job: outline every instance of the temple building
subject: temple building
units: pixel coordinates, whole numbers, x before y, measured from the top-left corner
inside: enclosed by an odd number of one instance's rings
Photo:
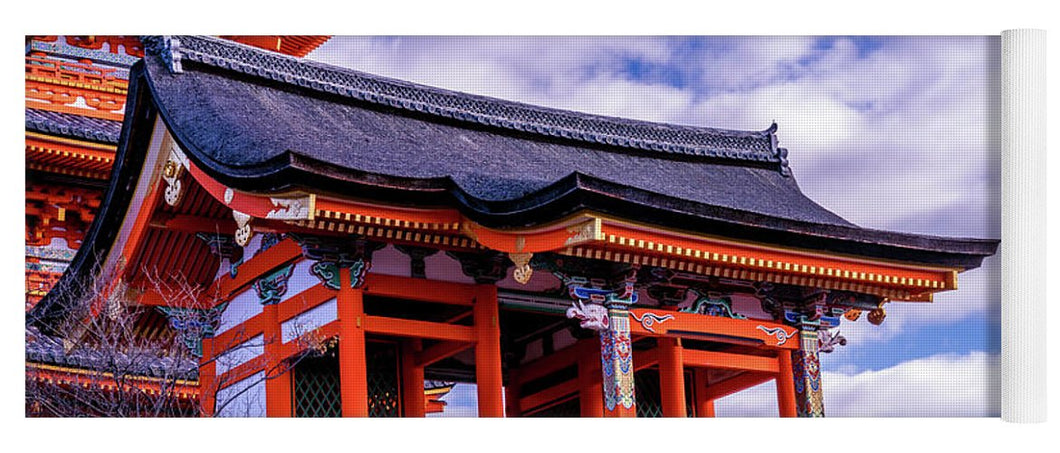
[[[109,98],[97,101],[111,110],[78,121],[108,121],[106,134],[62,136],[80,147],[78,168],[64,155],[50,165],[97,176],[76,215],[45,188],[32,192],[49,201],[35,225],[71,224],[64,232],[27,233],[28,245],[47,243],[49,233],[77,251],[53,287],[28,313],[43,335],[87,287],[100,287],[97,315],[118,291],[135,306],[152,308],[175,329],[197,327],[199,398],[204,414],[240,416],[425,416],[454,382],[476,383],[478,415],[489,417],[578,416],[714,417],[714,401],[774,379],[778,411],[784,417],[825,415],[819,356],[846,342],[832,330],[843,322],[883,323],[888,303],[929,303],[936,292],[956,289],[959,275],[995,252],[999,241],[925,236],[860,228],[822,207],[801,193],[774,125],[760,131],[737,131],[653,123],[552,109],[429,87],[282,55],[285,41],[230,40],[195,36],[141,37],[143,56],[121,75],[122,115]],[[193,299],[160,287],[192,286]],[[39,128],[33,140],[63,129]]]

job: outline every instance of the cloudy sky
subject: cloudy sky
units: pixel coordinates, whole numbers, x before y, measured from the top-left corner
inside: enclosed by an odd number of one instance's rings
[[[309,56],[314,60],[440,87],[559,108],[660,122],[760,131],[776,120],[780,145],[789,149],[789,162],[804,193],[855,224],[871,228],[935,235],[1000,238],[999,108],[999,37],[945,37],[336,37]],[[937,295],[934,304],[888,304],[885,324],[849,323],[839,327],[849,345],[822,357],[826,412],[830,416],[998,416],[1000,328],[999,258],[987,258],[982,268],[960,275],[960,290]],[[777,415],[772,382],[718,401],[718,416]],[[460,385],[447,398],[450,415],[475,415],[472,385]]]

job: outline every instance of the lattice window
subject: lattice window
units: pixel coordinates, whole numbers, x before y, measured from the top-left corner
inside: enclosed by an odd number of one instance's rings
[[[333,354],[327,354],[321,357],[308,357],[301,360],[293,371],[295,413],[295,417],[340,417],[342,408],[340,388],[339,365],[337,357]]]
[[[400,383],[398,369],[398,349],[395,343],[369,342],[366,347],[367,361],[367,381],[369,401],[369,417],[400,417],[401,411]]]
[[[661,391],[659,373],[655,367],[635,372],[635,388],[637,417],[662,417]],[[694,415],[693,375],[691,370],[685,370],[685,394],[686,412],[690,417]]]

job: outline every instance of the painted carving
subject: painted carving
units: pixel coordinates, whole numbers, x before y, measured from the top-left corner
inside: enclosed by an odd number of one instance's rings
[[[845,346],[847,342],[846,338],[842,336],[838,330],[834,335],[827,330],[821,330],[818,332],[819,340],[818,348],[819,352],[829,353],[833,352],[836,347],[841,346]]]
[[[235,210],[232,210],[233,216],[237,224],[237,228],[234,234],[235,240],[238,245],[245,248],[253,234],[253,232],[249,224],[251,216]]]
[[[321,280],[321,283],[326,287],[333,290],[339,290],[341,286],[339,272],[339,268],[335,263],[318,261],[310,267],[310,272]]]
[[[513,272],[513,277],[518,283],[523,284],[528,283],[533,274],[533,270],[529,264],[533,254],[531,253],[509,253],[509,257],[515,265]]]
[[[609,328],[608,310],[601,305],[592,303],[585,305],[580,300],[572,303],[571,307],[567,309],[566,314],[567,318],[572,319],[579,319],[581,328],[599,331],[603,331]]]
[[[670,314],[660,316],[651,312],[645,312],[641,317],[637,317],[636,313],[631,312],[630,315],[637,321],[641,323],[642,327],[650,332],[655,333],[654,326],[655,323],[661,324],[669,320],[674,319],[674,316]]]
[[[594,220],[587,222],[581,225],[574,225],[567,228],[567,232],[572,233],[572,234],[564,243],[565,246],[572,246],[596,239],[600,226],[599,218]]]
[[[178,332],[178,337],[194,357],[202,357],[202,339],[213,337],[219,324],[221,314],[227,306],[227,302],[207,310],[173,307],[157,307],[159,311],[167,317],[170,327]]]
[[[769,328],[763,325],[758,325],[757,328],[769,335],[775,337],[777,341],[777,346],[783,346],[791,338],[795,336],[797,331],[787,332],[783,327],[777,327]]]
[[[603,383],[604,401],[607,411],[613,411],[619,406],[630,410],[635,405],[635,395],[631,340],[629,333],[629,312],[625,310],[609,310],[610,327],[600,332],[602,369],[604,379]]]
[[[727,298],[713,298],[709,296],[704,296],[697,299],[693,304],[686,308],[678,311],[682,312],[703,314],[711,316],[725,317],[735,319],[746,319],[746,316],[734,313],[731,307],[731,300]]]
[[[800,334],[800,349],[793,351],[793,359],[792,363],[796,397],[797,416],[802,417],[824,417],[824,411],[818,348],[819,339],[816,331],[803,330]]]
[[[351,288],[358,288],[364,285],[366,275],[371,267],[371,261],[359,260],[350,265],[349,269],[351,276]]]
[[[867,318],[869,322],[874,325],[880,325],[884,320],[886,316],[885,310],[881,307],[870,311]]]
[[[279,198],[269,197],[274,209],[270,210],[264,218],[271,219],[292,220],[311,219],[310,213],[311,197],[307,197],[291,198]]]
[[[282,296],[286,293],[288,280],[293,271],[294,264],[288,264],[261,278],[255,283],[253,287],[257,291],[260,302],[264,305],[274,304],[280,302]]]
[[[184,194],[182,178],[186,168],[186,157],[174,146],[171,150],[163,169],[162,177],[166,184],[163,195],[165,202],[171,206],[177,206],[182,199]]]
[[[846,311],[843,317],[852,322],[857,321],[860,317],[862,313],[862,310],[855,308],[851,308]]]

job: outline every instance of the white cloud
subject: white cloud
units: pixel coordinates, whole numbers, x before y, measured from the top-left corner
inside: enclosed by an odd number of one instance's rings
[[[1000,374],[998,355],[979,352],[963,355],[940,355],[904,362],[887,369],[850,374],[826,372],[822,375],[825,411],[828,417],[995,417],[1000,413],[998,381]],[[743,392],[718,400],[716,404],[717,416],[777,416],[775,385],[772,381]]]
[[[878,49],[861,56],[854,40],[839,38],[828,48],[811,37],[713,37],[701,39],[646,37],[610,38],[580,37],[412,37],[390,38],[346,37],[334,39],[311,57],[344,66],[436,86],[560,108],[655,121],[750,130],[766,128],[773,119],[779,123],[779,144],[790,149],[789,159],[803,191],[813,200],[864,227],[926,234],[995,237],[999,235],[998,114],[993,93],[998,92],[997,62],[999,43],[997,37],[880,37]],[[997,257],[986,260],[984,268],[961,275],[959,291],[938,294],[934,304],[890,304],[886,323],[878,327],[862,322],[842,328],[851,341],[863,345],[890,339],[908,325],[947,325],[970,316],[993,316],[999,304]],[[682,83],[667,83],[651,77],[631,77],[627,63],[632,60],[651,70],[665,69],[678,75]]]

